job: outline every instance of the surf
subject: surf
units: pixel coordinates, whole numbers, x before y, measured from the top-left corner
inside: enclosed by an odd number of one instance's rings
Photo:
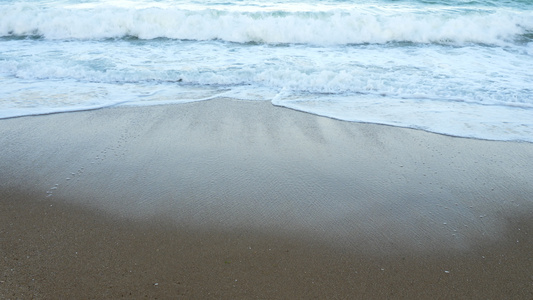
[[[216,40],[239,43],[341,45],[376,43],[404,42],[428,44],[432,43],[462,45],[472,43],[502,46],[523,39],[530,40],[533,32],[533,11],[527,12],[508,9],[450,9],[445,7],[429,9],[416,9],[401,7],[378,7],[325,8],[310,11],[302,10],[242,10],[230,6],[224,9],[203,8],[198,10],[184,9],[176,6],[133,8],[100,4],[94,7],[41,7],[22,3],[0,6],[0,37],[36,37],[53,40],[72,39],[90,40],[134,38],[145,40],[161,38],[202,41]]]

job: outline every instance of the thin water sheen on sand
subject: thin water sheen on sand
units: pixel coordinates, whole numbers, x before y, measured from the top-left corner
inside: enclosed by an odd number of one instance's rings
[[[101,209],[118,216],[144,219],[164,217],[167,221],[192,227],[226,229],[242,228],[297,236],[330,244],[372,252],[454,250],[466,251],[476,243],[496,243],[508,229],[506,220],[532,207],[533,183],[533,144],[496,142],[447,137],[414,130],[337,121],[272,106],[264,102],[236,102],[228,99],[182,105],[134,108],[114,108],[95,111],[2,120],[2,186],[36,190],[45,200],[68,199],[74,203]]]
[[[0,298],[184,298],[188,299],[289,298],[409,299],[466,298],[525,299],[533,297],[533,275],[531,267],[533,221],[533,144],[462,139],[394,127],[343,122],[277,107],[265,102],[247,102],[223,99],[188,104],[146,107],[126,107],[0,120],[0,242],[0,255],[6,268],[0,270]]]

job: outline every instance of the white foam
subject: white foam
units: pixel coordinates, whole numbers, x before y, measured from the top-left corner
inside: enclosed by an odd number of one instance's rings
[[[306,6],[297,11],[286,6],[275,7],[275,10],[237,9],[231,6],[215,9],[205,6],[201,9],[184,9],[180,6],[136,7],[126,5],[94,4],[90,6],[45,7],[22,3],[0,6],[0,36],[29,36],[38,35],[50,39],[100,39],[132,36],[143,39],[165,38],[191,40],[220,40],[243,43],[249,42],[270,43],[306,43],[319,45],[340,44],[381,43],[396,41],[423,43],[432,43],[436,42],[453,44],[476,43],[502,45],[512,41],[521,35],[533,30],[533,12],[515,11],[507,9],[480,10],[459,12],[446,9],[418,10],[408,9],[403,7],[363,8],[357,6],[349,7],[342,6],[325,8],[321,11],[308,11]]]
[[[70,80],[52,81],[34,81],[22,82],[8,78],[4,78],[5,85],[0,96],[0,119],[30,115],[35,115],[95,109],[119,105],[132,105],[136,106],[194,102],[207,100],[222,96],[228,91],[224,89],[205,87],[183,87],[171,84],[162,86],[150,84],[131,84],[89,83]]]
[[[358,95],[350,97],[334,97],[311,100],[287,100],[282,97],[273,100],[273,104],[294,109],[341,120],[383,124],[417,129],[454,136],[493,140],[520,141],[533,142],[533,108],[522,108],[506,106],[478,105],[471,103],[422,99],[398,99],[382,97]]]
[[[56,2],[0,4],[0,32],[2,47],[0,54],[0,77],[3,85],[0,94],[0,118],[16,116],[103,107],[113,105],[149,105],[207,100],[219,97],[229,97],[248,100],[273,100],[274,104],[344,120],[370,122],[419,128],[446,134],[492,139],[531,141],[533,94],[531,78],[533,67],[533,43],[527,42],[533,27],[533,11],[493,7],[469,7],[419,6],[407,3],[379,5],[323,2],[319,5],[287,3],[208,4],[166,1],[154,2],[148,1],[134,2],[121,0],[109,2],[62,3]],[[44,38],[26,38],[39,34]]]

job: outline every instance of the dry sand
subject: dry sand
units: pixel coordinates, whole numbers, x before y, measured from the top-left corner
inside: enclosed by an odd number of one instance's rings
[[[416,130],[338,121],[276,107],[267,102],[248,102],[220,99],[206,102],[152,107],[128,107],[0,120],[0,256],[0,298],[14,298],[215,298],[314,298],[533,299],[533,144],[485,141],[443,136]]]

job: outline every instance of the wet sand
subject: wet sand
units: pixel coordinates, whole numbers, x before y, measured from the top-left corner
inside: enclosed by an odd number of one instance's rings
[[[206,102],[152,107],[119,107],[100,110],[0,120],[0,144],[3,148],[0,164],[0,252],[4,267],[0,272],[0,298],[224,298],[409,298],[530,299],[533,293],[533,144],[485,141],[449,137],[416,130],[338,121],[271,106],[268,102],[247,102],[223,99]]]

